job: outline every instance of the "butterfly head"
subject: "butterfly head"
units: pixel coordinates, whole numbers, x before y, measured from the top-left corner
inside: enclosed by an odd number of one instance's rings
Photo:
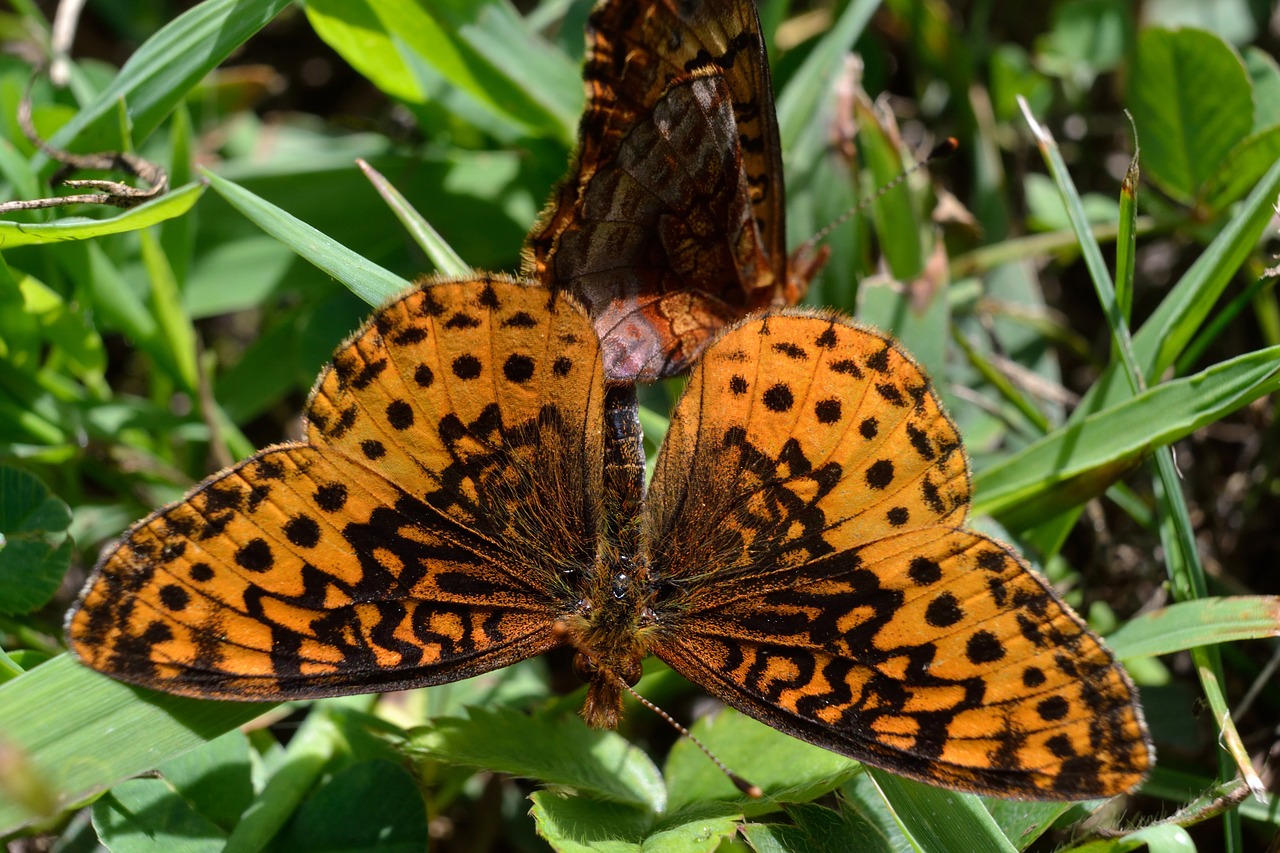
[[[574,613],[561,620],[560,625],[567,641],[576,651],[573,663],[575,674],[589,685],[582,713],[588,724],[595,728],[616,728],[622,714],[622,700],[625,688],[638,682],[642,673],[642,661],[649,652],[648,633],[654,619],[650,607],[652,593],[647,582],[645,567],[635,560],[614,558],[600,564],[589,594],[582,599]]]

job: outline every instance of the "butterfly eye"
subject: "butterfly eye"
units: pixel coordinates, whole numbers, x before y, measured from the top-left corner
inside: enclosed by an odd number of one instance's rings
[[[614,576],[612,584],[612,593],[615,599],[620,600],[626,597],[631,585],[631,576],[623,572],[619,572]]]
[[[619,674],[628,686],[634,686],[638,683],[642,676],[643,672],[642,666],[639,660],[635,660],[628,664],[625,672]]]
[[[580,652],[574,655],[572,667],[575,674],[582,682],[590,682],[598,671],[598,669],[593,659],[587,655]]]

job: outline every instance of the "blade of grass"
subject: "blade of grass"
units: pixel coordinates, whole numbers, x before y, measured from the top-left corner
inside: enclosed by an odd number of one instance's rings
[[[1119,364],[1131,393],[1138,393],[1145,387],[1148,376],[1141,371],[1126,324],[1115,301],[1114,291],[1099,248],[1089,231],[1082,204],[1052,136],[1036,122],[1025,102],[1020,98],[1020,106],[1037,139],[1037,143],[1062,196],[1083,251],[1085,260],[1108,323],[1114,345],[1120,356]],[[1162,447],[1155,452],[1157,494],[1165,511],[1160,533],[1168,556],[1166,563],[1177,596],[1183,600],[1204,598],[1208,591],[1187,508],[1170,450]],[[1261,792],[1263,787],[1251,765],[1248,754],[1231,718],[1222,689],[1224,681],[1220,655],[1214,647],[1199,647],[1191,650],[1204,691],[1219,727],[1223,749],[1219,756],[1223,778],[1229,778],[1233,771],[1232,764],[1254,790]],[[1239,849],[1241,836],[1238,812],[1225,815],[1228,848]],[[1159,373],[1150,375],[1154,382]]]
[[[384,176],[364,160],[357,158],[356,163],[373,184],[406,229],[441,273],[453,277],[469,276],[473,271],[432,226]]]
[[[1260,397],[1280,390],[1280,347],[1273,347],[1217,364],[1193,376],[1167,382],[1076,423],[1068,423],[1038,441],[975,474],[975,513],[995,515],[1010,528],[1021,529],[1037,515],[1047,518],[1106,489],[1119,474],[1132,468],[1147,454],[1185,436]]]
[[[64,654],[0,686],[0,736],[7,750],[15,750],[48,789],[59,809],[69,808],[120,781],[149,770],[165,760],[181,754],[263,714],[271,705],[201,701],[154,693],[122,684],[92,671]],[[40,818],[13,800],[0,797],[0,835],[9,834]]]
[[[116,112],[121,101],[127,106],[134,142],[145,140],[193,87],[283,9],[291,4],[291,0],[206,0],[162,28],[135,52],[94,102],[85,106],[49,140],[52,147],[71,150],[121,150],[126,146],[119,134]],[[33,162],[38,170],[48,161],[42,153]]]
[[[942,789],[905,779],[872,767],[866,767],[867,771],[916,849],[920,851],[955,850],[1003,851],[1013,853],[1017,849],[1005,835],[977,796]]]
[[[1222,598],[1206,598],[1178,603],[1136,616],[1107,637],[1108,646],[1122,659],[1169,654],[1188,649],[1238,640],[1280,637],[1280,597],[1262,596],[1235,596]]]
[[[0,249],[10,249],[22,246],[39,245],[91,238],[134,231],[181,216],[192,208],[205,189],[203,183],[192,183],[108,219],[88,219],[81,217],[67,217],[47,223],[33,224],[0,221]]]
[[[269,234],[288,246],[305,259],[343,283],[356,295],[372,306],[379,306],[396,294],[410,287],[411,283],[365,258],[276,206],[225,178],[206,172],[210,185],[234,207]]]

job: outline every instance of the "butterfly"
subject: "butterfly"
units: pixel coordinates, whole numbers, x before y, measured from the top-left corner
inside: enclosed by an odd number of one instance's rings
[[[752,311],[797,302],[827,256],[803,248],[788,259],[780,142],[766,49],[752,0],[660,0],[644,3],[605,0],[589,18],[584,78],[589,102],[580,124],[578,150],[570,172],[527,238],[525,274],[551,287],[571,293],[587,306],[604,347],[606,376],[612,381],[650,381],[684,373],[716,331]]]
[[[68,617],[69,647],[86,665],[126,682],[191,697],[275,701],[422,687],[482,674],[567,644],[588,686],[582,715],[595,728],[617,726],[624,692],[649,654],[734,708],[795,737],[925,782],[1001,796],[1073,800],[1117,794],[1141,782],[1153,758],[1133,685],[1102,643],[1011,548],[964,526],[971,489],[959,435],[917,364],[888,338],[832,314],[790,308],[734,324],[704,350],[675,409],[646,493],[632,398],[608,385],[602,348],[584,309],[570,296],[500,275],[422,284],[385,306],[341,346],[309,395],[303,441],[274,446],[202,482],[185,497],[138,522],[102,558]]]

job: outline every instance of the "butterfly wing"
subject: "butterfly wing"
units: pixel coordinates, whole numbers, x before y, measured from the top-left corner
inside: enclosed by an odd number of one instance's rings
[[[988,537],[963,528],[970,486],[958,435],[917,366],[885,337],[837,319],[789,313],[744,322],[706,350],[675,413],[655,471],[647,521],[658,623],[651,650],[668,664],[730,705],[797,737],[908,776],[951,787],[1006,796],[1071,799],[1120,793],[1141,781],[1152,758],[1130,680],[1099,640],[1013,551]]]
[[[586,304],[601,341],[608,376],[620,380],[652,380],[683,372],[714,333],[748,311],[747,293],[759,278],[769,276],[748,196],[733,118],[732,96],[721,73],[707,71],[676,82],[661,99],[649,118],[632,128],[613,163],[601,168],[583,190],[576,219],[559,237],[551,279],[563,283]]]
[[[506,665],[560,644],[553,621],[574,597],[566,579],[593,559],[601,478],[603,382],[596,343],[586,316],[572,301],[510,280],[490,278],[420,286],[384,307],[340,349],[319,379],[307,406],[307,441],[270,448],[198,485],[187,497],[139,522],[101,559],[67,621],[71,649],[89,666],[124,680],[174,693],[205,697],[276,700],[406,688],[451,681]]]
[[[651,4],[603,2],[590,18],[585,76],[590,100],[580,128],[579,149],[572,169],[528,239],[527,264],[533,276],[554,287],[567,289],[587,304],[604,342],[606,370],[614,380],[653,379],[682,372],[714,331],[750,310],[801,294],[788,290],[780,151],[767,59],[753,2],[746,0],[682,3],[666,0]]]

